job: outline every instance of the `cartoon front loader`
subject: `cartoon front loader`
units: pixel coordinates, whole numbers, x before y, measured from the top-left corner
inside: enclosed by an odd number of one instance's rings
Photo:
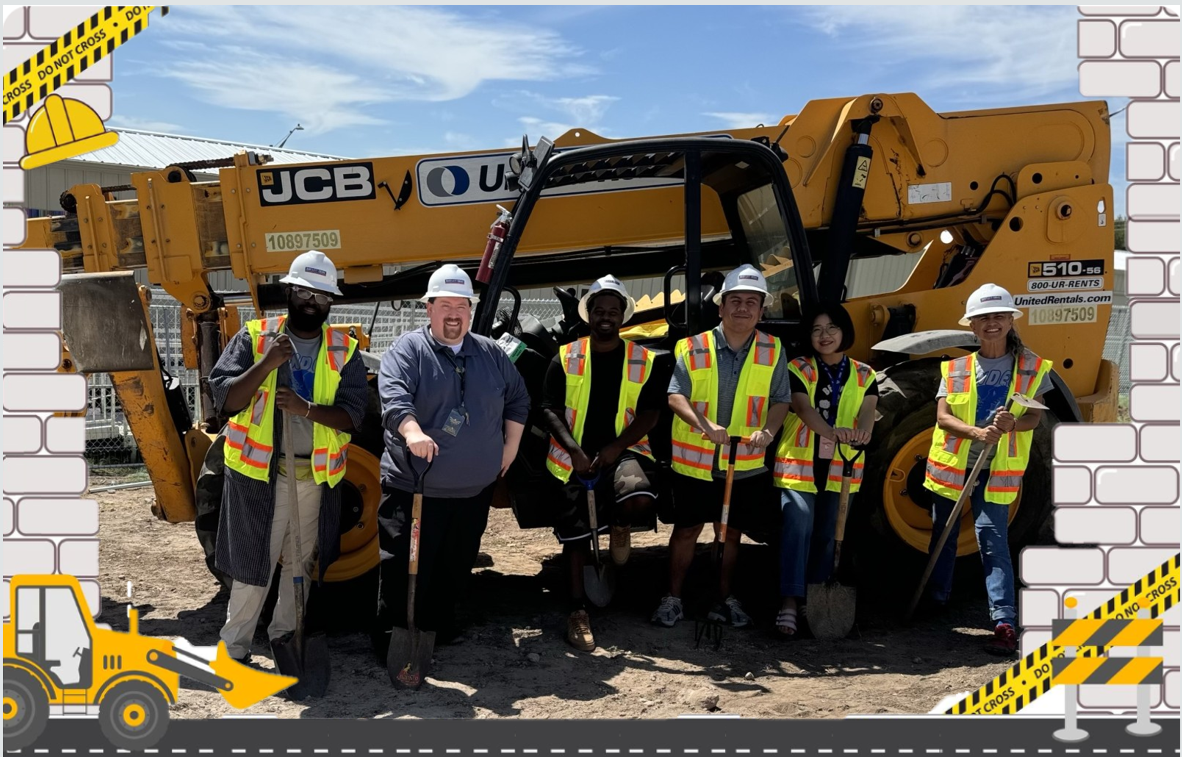
[[[138,635],[138,613],[129,609],[129,632],[123,633],[95,623],[87,612],[79,583],[74,577],[59,575],[22,575],[12,578],[10,590],[10,618],[3,626],[4,656],[3,708],[5,750],[27,748],[44,731],[48,718],[97,715],[104,735],[118,748],[140,750],[151,747],[163,737],[169,718],[168,706],[176,701],[180,675],[214,687],[230,705],[242,710],[294,684],[296,679],[253,670],[231,659],[222,643],[213,662],[176,648],[170,641]]]

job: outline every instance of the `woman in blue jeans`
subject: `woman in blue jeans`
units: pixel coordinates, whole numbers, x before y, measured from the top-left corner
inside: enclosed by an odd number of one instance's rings
[[[1009,657],[1017,651],[1015,583],[1008,542],[1009,506],[1015,501],[1029,460],[1033,434],[1041,419],[1041,411],[1016,405],[1009,411],[1003,409],[1014,392],[1036,400],[1052,388],[1048,375],[1053,365],[1024,347],[1014,327],[1014,318],[1022,316],[1009,292],[995,284],[985,284],[969,296],[961,323],[970,327],[980,343],[979,351],[941,364],[942,378],[937,395],[937,424],[927,462],[925,487],[933,492],[933,526],[929,551],[933,550],[966,483],[965,479],[981,454],[987,457],[970,495],[971,510],[983,565],[994,635],[985,647],[988,652]],[[929,598],[939,607],[947,601],[951,588],[960,522],[958,517],[936,563],[929,584]]]
[[[870,441],[879,391],[873,369],[844,355],[856,338],[850,314],[838,303],[821,303],[803,320],[812,354],[789,361],[793,414],[787,417],[776,456],[775,484],[784,490],[781,496],[783,516],[780,551],[781,570],[780,589],[782,604],[776,622],[777,632],[790,637],[797,632],[798,603],[805,595],[807,584],[825,582],[834,568],[835,531],[842,476],[842,459],[838,451],[839,444],[847,457],[854,455],[848,445],[863,445]],[[857,492],[862,478],[862,462],[856,462],[850,492]]]

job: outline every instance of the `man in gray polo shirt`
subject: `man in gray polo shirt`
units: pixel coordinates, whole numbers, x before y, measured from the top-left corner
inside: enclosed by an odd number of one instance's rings
[[[386,450],[381,461],[383,497],[379,509],[380,585],[373,651],[384,665],[392,627],[405,627],[411,508],[416,474],[431,466],[424,480],[415,619],[417,628],[437,632],[443,643],[458,633],[453,616],[456,603],[461,600],[485,529],[495,482],[515,459],[531,403],[520,373],[494,340],[469,333],[473,305],[477,303],[468,274],[450,263],[433,273],[425,297],[430,325],[402,335],[381,358],[379,388]]]

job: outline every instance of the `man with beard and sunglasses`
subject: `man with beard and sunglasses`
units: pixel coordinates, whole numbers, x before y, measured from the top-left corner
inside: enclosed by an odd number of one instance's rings
[[[372,640],[379,663],[385,664],[393,627],[406,627],[409,558],[413,496],[419,480],[423,494],[415,610],[415,627],[436,632],[438,642],[446,644],[460,636],[454,609],[464,595],[486,525],[495,484],[515,460],[530,408],[530,399],[520,373],[495,340],[469,332],[473,308],[478,301],[467,273],[454,264],[443,265],[432,274],[424,297],[429,324],[401,335],[382,356],[378,380],[385,448],[381,463],[383,496],[378,511],[380,566],[376,624]]]
[[[635,305],[621,281],[610,275],[598,279],[579,303],[579,315],[590,327],[590,335],[563,346],[551,363],[543,383],[542,411],[551,435],[547,469],[563,484],[555,530],[569,568],[570,604],[566,640],[578,650],[590,652],[596,648],[586,607],[583,570],[591,556],[591,540],[610,528],[610,552],[614,564],[623,566],[629,558],[631,526],[655,525],[653,506],[658,493],[654,485],[656,464],[647,435],[657,422],[664,404],[669,371],[654,379],[656,353],[620,338],[620,328],[635,312]],[[597,532],[591,530],[585,482],[595,481]]]
[[[208,378],[218,414],[231,416],[224,430],[224,483],[214,564],[233,578],[226,622],[220,634],[230,655],[242,662],[250,661],[250,646],[278,559],[285,554],[278,601],[267,633],[273,641],[294,632],[296,620],[292,571],[298,569],[306,582],[317,564],[319,581],[339,554],[340,503],[350,434],[361,427],[368,401],[367,374],[354,338],[327,326],[333,295],[340,295],[335,264],[321,252],[313,250],[295,257],[285,278],[288,314],[250,321],[230,341]],[[293,566],[289,486],[296,487],[303,565]],[[290,419],[295,471],[287,471],[282,412]]]

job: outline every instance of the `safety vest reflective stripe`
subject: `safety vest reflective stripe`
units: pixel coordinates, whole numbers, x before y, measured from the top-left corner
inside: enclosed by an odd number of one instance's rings
[[[946,394],[966,393],[969,389],[969,381],[973,372],[970,365],[970,358],[966,356],[952,361],[948,374],[946,389]]]
[[[756,331],[755,340],[753,346],[755,364],[765,366],[772,366],[774,362],[775,348],[775,343],[767,340],[767,337],[762,332]]]
[[[343,469],[346,463],[347,455],[347,446],[341,449],[339,453],[334,455],[327,450],[317,450],[313,452],[312,463],[314,470],[325,471],[327,468],[330,474],[334,473],[339,470]]]
[[[868,366],[857,362],[856,367],[856,377],[859,388],[865,388],[874,371]]]
[[[349,347],[347,341],[347,335],[338,331],[330,329],[328,332],[329,339],[329,343],[327,347],[327,358],[333,370],[339,372],[343,369]]]
[[[712,471],[714,453],[711,449],[675,440],[672,443],[674,461],[688,466],[708,471]]]
[[[693,402],[693,407],[704,417],[709,417],[709,402]]]
[[[736,450],[736,462],[763,460],[767,451],[759,450],[752,446],[744,443],[738,443]]]
[[[710,332],[705,333],[690,337],[690,347],[688,355],[690,363],[689,367],[691,371],[702,370],[706,370],[712,368],[712,356],[710,338]]]
[[[578,340],[570,345],[566,357],[565,373],[580,376],[584,375],[586,363],[586,356],[583,350],[583,340]]]
[[[1043,359],[1036,357],[1031,366],[1031,361],[1027,353],[1023,353],[1019,358],[1018,363],[1017,391],[1025,395],[1032,389],[1032,384],[1039,372]]]
[[[927,462],[927,468],[926,472],[928,477],[946,486],[957,488],[963,487],[963,480],[966,472],[964,468],[957,468],[953,466],[948,466],[937,463],[929,458]]]
[[[1019,491],[1020,486],[1024,471],[1020,470],[1011,470],[1007,471],[991,471],[986,487],[987,491],[1011,492],[1015,492]]]
[[[643,384],[645,380],[648,360],[645,358],[644,351],[631,342],[627,342],[628,380],[633,383]]]
[[[776,457],[774,465],[774,476],[778,479],[788,479],[811,483],[813,482],[812,467],[813,469],[812,459],[807,461]]]
[[[268,401],[269,393],[266,389],[260,388],[255,401],[252,407],[252,414],[251,423],[258,426],[262,421]]]
[[[806,382],[813,383],[817,382],[817,373],[809,358],[800,357],[793,360],[792,363],[804,376]]]
[[[950,434],[946,436],[942,449],[945,451],[955,455],[959,454],[960,448],[965,441],[963,438],[951,436]]]
[[[811,429],[803,422],[799,424],[796,433],[795,446],[804,448],[809,446],[811,434]]]
[[[551,437],[550,450],[547,459],[569,473],[572,469],[572,462],[569,453]]]
[[[753,427],[758,426],[764,416],[764,409],[766,405],[767,398],[760,396],[753,396],[748,399],[747,418],[746,425]]]
[[[844,466],[843,461],[839,458],[834,458],[831,462],[828,473],[828,480],[839,484],[842,480],[844,471]],[[864,465],[861,461],[854,463],[853,473],[850,484],[862,482]]]
[[[271,341],[279,334],[279,330],[282,326],[282,318],[278,317],[261,319],[261,329],[257,341],[256,349],[257,353],[261,355],[265,353]]]

